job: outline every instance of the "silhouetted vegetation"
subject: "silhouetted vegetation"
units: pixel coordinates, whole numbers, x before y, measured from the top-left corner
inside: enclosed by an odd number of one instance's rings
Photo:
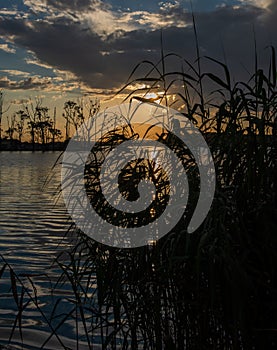
[[[33,101],[22,104],[21,108],[12,115],[6,115],[6,119],[7,129],[1,130],[0,137],[0,150],[16,151],[25,150],[31,151],[42,150],[46,151],[51,150],[64,150],[68,141],[72,135],[70,127],[73,126],[75,133],[79,126],[83,123],[85,119],[96,114],[100,107],[98,99],[90,99],[85,102],[81,99],[77,102],[69,100],[64,103],[64,112],[62,115],[65,120],[65,130],[64,137],[61,130],[56,127],[56,107],[51,117],[50,108],[44,106],[42,98],[37,98]],[[1,91],[1,110],[3,107],[3,95]],[[1,120],[4,113],[2,111],[1,116]],[[2,127],[2,123],[0,123],[0,128]],[[8,112],[9,108],[5,111]]]

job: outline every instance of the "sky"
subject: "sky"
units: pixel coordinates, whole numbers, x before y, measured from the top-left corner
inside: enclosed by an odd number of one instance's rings
[[[136,64],[144,60],[156,62],[160,59],[160,38],[162,29],[164,49],[166,53],[175,52],[191,62],[196,59],[195,42],[192,24],[192,8],[195,16],[201,56],[211,56],[216,59],[224,60],[232,70],[234,79],[244,79],[252,69],[254,62],[254,43],[256,39],[260,63],[265,66],[268,61],[268,45],[276,45],[277,0],[183,0],[178,1],[118,0],[0,0],[0,87],[5,93],[5,104],[11,106],[9,113],[20,108],[20,103],[36,96],[42,97],[46,105],[53,109],[56,105],[60,114],[64,101],[84,95],[99,97],[101,101],[109,98],[123,86]],[[168,68],[175,68],[176,62],[171,61]]]

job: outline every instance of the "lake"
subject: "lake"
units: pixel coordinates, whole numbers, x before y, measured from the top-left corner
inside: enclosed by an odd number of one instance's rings
[[[51,296],[51,285],[58,279],[60,272],[57,266],[50,267],[57,254],[68,248],[69,243],[64,236],[71,224],[62,199],[57,197],[58,189],[60,182],[60,165],[53,167],[59,155],[59,152],[48,153],[14,152],[0,152],[0,252],[1,256],[0,271],[4,264],[3,259],[14,271],[20,280],[24,282],[24,289],[16,277],[6,268],[0,282],[0,345],[8,342],[16,317],[18,308],[15,302],[16,296],[20,305],[21,291],[25,291],[21,302],[25,307],[22,318],[22,324],[24,349],[36,349],[40,347],[52,332],[46,319],[50,319],[50,314],[58,298],[64,298],[60,305],[65,314],[70,309],[65,300],[73,294],[66,282],[62,288],[57,288]],[[76,349],[76,324],[68,319],[57,331],[58,335],[50,338],[45,345],[44,349],[63,349],[61,342],[72,349]],[[32,280],[34,279],[40,311],[28,297],[28,291],[34,290],[28,280],[29,274],[33,275]],[[21,350],[21,336],[17,326],[15,328],[11,344]],[[79,342],[79,349],[86,348],[85,343]]]

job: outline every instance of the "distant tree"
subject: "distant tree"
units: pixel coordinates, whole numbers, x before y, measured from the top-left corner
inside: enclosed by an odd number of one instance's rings
[[[33,103],[32,101],[28,104],[24,104],[24,111],[26,114],[28,121],[28,127],[31,137],[31,141],[33,145],[33,150],[36,142],[42,143],[42,145],[49,141],[51,133],[50,130],[53,126],[53,121],[49,114],[49,108],[42,105],[42,99],[37,97]]]
[[[24,110],[25,114],[26,112],[28,123],[27,121],[28,128],[31,138],[32,145],[34,150],[36,138],[37,114],[38,109],[40,108],[42,104],[42,100],[37,98],[36,98],[34,102],[32,101],[28,104],[25,103],[23,106]]]
[[[54,111],[53,120],[51,120],[51,127],[47,130],[49,130],[50,137],[52,142],[53,150],[54,150],[56,139],[60,140],[62,136],[62,134],[61,130],[57,129],[56,126],[56,108],[55,106]]]
[[[10,140],[13,140],[13,136],[15,131],[16,131],[16,118],[14,114],[12,117],[8,117],[7,115],[7,121],[8,129],[4,131]]]
[[[35,129],[37,130],[39,140],[44,146],[46,141],[47,135],[49,130],[52,126],[51,120],[48,111],[49,113],[49,109],[46,107],[42,107],[42,106],[36,108],[37,121],[35,125]]]
[[[0,143],[1,145],[2,135],[2,120],[4,113],[5,113],[9,110],[10,106],[10,105],[5,109],[7,110],[3,110],[4,98],[4,93],[2,89],[0,92]]]
[[[22,141],[22,137],[24,132],[25,122],[28,117],[26,113],[22,110],[20,110],[16,112],[16,131],[18,135],[18,139],[21,143]]]
[[[64,110],[63,117],[65,118],[66,122],[65,127],[66,135],[66,139],[67,141],[70,137],[70,124],[71,126],[72,124],[75,129],[75,131],[77,131],[79,126],[84,122],[85,118],[84,119],[83,109],[82,105],[77,103],[73,101],[66,101],[64,105]]]
[[[49,127],[49,132],[51,135],[52,143],[54,147],[54,145],[57,139],[60,140],[62,136],[62,133],[60,129],[55,128],[51,127],[50,129]]]

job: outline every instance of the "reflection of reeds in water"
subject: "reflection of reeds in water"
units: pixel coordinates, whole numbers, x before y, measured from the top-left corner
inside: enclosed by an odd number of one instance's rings
[[[86,341],[90,350],[94,343],[101,342],[103,349],[268,349],[276,346],[277,312],[277,255],[276,188],[277,126],[276,71],[275,52],[272,47],[271,61],[268,74],[257,67],[248,83],[241,82],[233,83],[227,66],[214,60],[223,69],[224,78],[210,73],[201,74],[201,70],[185,61],[178,72],[165,72],[167,57],[173,55],[163,55],[163,60],[156,65],[151,63],[149,71],[141,81],[150,85],[143,92],[155,90],[157,84],[164,87],[162,102],[170,103],[170,92],[175,83],[181,82],[174,104],[180,103],[185,105],[182,110],[183,115],[196,123],[205,136],[213,153],[216,167],[217,183],[215,198],[210,213],[202,226],[192,235],[186,234],[187,219],[182,220],[167,236],[151,245],[135,249],[116,249],[101,245],[80,233],[72,249],[64,253],[68,256],[64,261],[58,257],[56,262],[62,271],[61,284],[64,280],[71,284],[74,298],[67,301],[72,311],[65,315],[59,309],[59,304],[54,305],[53,314],[62,323],[71,318],[76,320],[77,338]],[[138,183],[137,172],[132,171],[137,165],[141,166],[140,174],[146,177],[163,176],[160,168],[155,176],[151,174],[156,165],[138,159],[136,163],[129,163],[122,175],[120,186],[123,194],[130,199],[138,195],[127,186]],[[97,180],[98,165],[92,161],[99,158],[91,158],[85,173],[88,193],[92,195],[100,189]],[[191,173],[190,201],[186,214],[190,217],[199,187],[197,172],[188,159],[187,167]],[[204,85],[205,79],[209,79],[218,86],[216,91],[219,97],[212,102],[207,100]],[[18,299],[16,292],[19,287],[11,271],[12,290],[14,297]],[[94,204],[100,212],[103,208],[98,196],[91,196],[97,200]],[[119,142],[117,133],[108,136],[115,141],[114,146]],[[161,184],[161,192],[166,194],[166,184]],[[18,323],[22,314],[22,308],[19,308]],[[174,138],[168,141],[173,144],[179,140]],[[59,327],[50,330],[57,333]],[[185,65],[190,71],[185,74]],[[193,101],[193,96],[198,96],[197,101]],[[137,95],[142,90],[131,93]]]

